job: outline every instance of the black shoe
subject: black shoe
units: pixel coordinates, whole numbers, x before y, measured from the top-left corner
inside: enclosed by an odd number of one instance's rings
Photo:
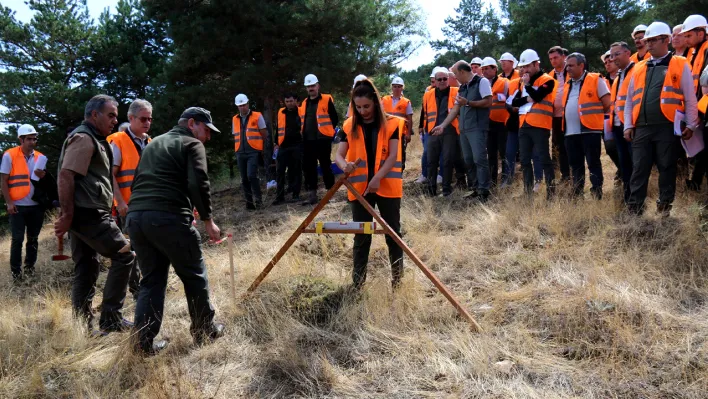
[[[451,191],[443,191],[442,196],[443,197],[447,197],[453,194],[452,193]]]
[[[35,275],[35,268],[33,267],[25,267],[24,270],[24,276],[30,278],[34,277]]]
[[[197,345],[202,345],[208,343],[210,343],[223,336],[225,332],[225,325],[221,323],[214,323],[211,328],[206,331],[200,332],[194,335],[194,340]]]
[[[301,198],[299,194],[293,194],[292,199],[291,201],[293,202],[297,202],[301,201]]]
[[[672,204],[668,203],[661,203],[657,202],[657,212],[661,217],[665,218],[670,216],[670,213],[672,208]]]
[[[256,210],[256,206],[251,202],[247,202],[246,205],[246,209],[249,210]]]
[[[101,332],[108,334],[112,332],[126,332],[134,327],[134,323],[130,321],[123,318],[119,323],[115,323],[106,327],[101,327]]]
[[[273,201],[272,205],[279,205],[285,203],[285,198],[283,197],[278,197]]]
[[[169,341],[165,340],[155,340],[149,348],[144,348],[140,346],[136,346],[136,352],[141,355],[147,357],[156,355],[165,350],[169,346]]]
[[[699,192],[700,190],[700,185],[697,183],[689,179],[687,179],[685,180],[687,189],[691,191]]]
[[[316,191],[311,191],[309,194],[307,199],[300,204],[304,206],[305,206],[317,204],[318,200]]]
[[[256,200],[255,205],[254,204],[256,210],[257,209],[263,209],[263,204],[262,200]]]
[[[464,195],[463,196],[464,199],[473,199],[477,198],[480,194],[475,190],[474,189]]]
[[[480,194],[477,198],[478,202],[482,204],[486,203],[489,201],[490,195],[489,193],[482,193],[484,194]]]
[[[18,285],[22,283],[24,279],[23,278],[22,274],[18,274],[12,273],[12,280],[13,284]]]

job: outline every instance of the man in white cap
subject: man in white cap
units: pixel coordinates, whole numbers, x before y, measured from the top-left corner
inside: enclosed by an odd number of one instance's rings
[[[479,57],[474,57],[470,62],[470,66],[472,70],[472,73],[476,75],[481,75],[481,71],[480,70],[482,62],[482,59]]]
[[[406,149],[411,140],[412,130],[412,122],[413,108],[410,100],[403,96],[404,82],[402,78],[398,77],[394,77],[391,84],[391,88],[392,94],[384,96],[381,99],[384,110],[387,114],[399,117],[406,121],[406,131],[401,133],[404,135],[402,143],[402,170],[405,170],[406,154]]]
[[[414,181],[419,184],[424,184],[428,183],[428,147],[427,143],[430,135],[428,129],[432,129],[433,126],[427,127],[426,121],[426,117],[423,113],[423,107],[421,107],[421,114],[419,120],[419,133],[423,147],[423,153],[421,157],[421,175]],[[437,72],[444,68],[436,66],[433,69],[430,76],[431,78],[431,85],[426,89],[426,93],[431,90],[435,90],[436,84],[435,86],[436,81],[435,77]],[[442,183],[442,177],[444,170],[442,155],[440,158],[438,175],[436,179],[436,183]],[[424,103],[425,99],[424,95],[422,102]]]
[[[235,99],[235,103],[238,107],[239,113],[232,118],[232,132],[237,163],[241,177],[241,181],[247,209],[253,210],[263,207],[262,195],[258,173],[259,160],[262,158],[268,136],[265,121],[260,112],[251,111],[248,97],[244,94],[238,94]]]
[[[459,122],[453,125],[459,133],[462,152],[466,166],[469,170],[468,178],[472,191],[468,198],[478,197],[481,202],[486,202],[490,193],[490,179],[489,162],[487,158],[487,139],[489,127],[489,115],[492,102],[492,92],[488,79],[473,73],[470,65],[464,61],[459,61],[452,67],[458,79],[462,84],[456,97],[454,105],[442,122],[439,121],[439,112],[435,128],[430,131],[433,136],[444,135],[447,128],[454,121]],[[443,185],[443,195],[447,194]]]
[[[611,86],[614,81],[617,77],[619,73],[619,69],[616,65],[612,60],[610,56],[612,52],[609,50],[600,57],[602,61],[606,71],[605,77],[609,86]]]
[[[491,182],[494,187],[498,184],[498,163],[501,162],[502,169],[501,180],[503,182],[507,181],[508,169],[508,165],[506,161],[506,155],[507,131],[506,124],[509,118],[509,113],[506,108],[506,100],[508,94],[509,80],[497,74],[497,62],[491,57],[485,57],[481,64],[482,76],[488,80],[492,91],[492,103],[490,111],[489,133],[487,143]]]
[[[550,132],[553,122],[553,105],[556,80],[541,70],[540,65],[540,59],[536,51],[528,49],[521,53],[519,65],[523,74],[521,80],[524,85],[513,99],[511,105],[513,107],[519,107],[519,143],[524,182],[524,188],[527,195],[532,195],[534,184],[534,174],[531,162],[534,150],[539,155],[544,171],[548,200],[555,195],[555,173],[549,151],[549,144]]]
[[[339,120],[332,96],[320,93],[320,85],[317,77],[313,74],[308,74],[303,81],[307,90],[308,96],[299,107],[299,112],[301,120],[303,137],[303,162],[302,166],[305,178],[305,188],[309,193],[307,198],[301,205],[312,205],[318,203],[317,192],[317,183],[318,179],[317,166],[319,162],[325,188],[329,190],[334,184],[334,175],[331,168],[331,147],[335,132],[335,127],[339,124]]]
[[[659,174],[659,197],[656,210],[664,216],[668,216],[674,200],[677,168],[677,151],[674,134],[680,134],[684,140],[690,139],[697,128],[699,121],[690,65],[685,58],[671,55],[669,49],[672,32],[668,25],[661,22],[654,22],[647,27],[644,40],[651,57],[649,61],[636,64],[628,85],[624,118],[625,128],[624,135],[625,139],[632,142],[633,172],[630,182],[630,192],[628,206],[630,212],[637,214],[643,213],[649,180],[653,165],[656,164]],[[674,127],[677,117],[686,122],[684,128],[682,123],[679,130]]]
[[[703,96],[699,83],[699,77],[706,65],[706,57],[708,50],[708,43],[706,35],[706,29],[708,24],[704,16],[698,15],[689,15],[682,25],[681,37],[687,47],[687,56],[692,72],[695,94],[699,102]],[[686,182],[688,188],[695,191],[699,191],[705,174],[708,167],[708,151],[704,150],[695,155],[695,164],[691,179]]]
[[[683,28],[683,24],[679,24],[674,27],[672,31],[672,39],[671,44],[674,50],[674,55],[683,56],[688,58],[689,52],[689,47],[686,43],[685,39],[682,33]]]
[[[643,40],[647,26],[642,24],[635,27],[632,33],[632,37],[636,47],[636,52],[631,56],[631,60],[636,63],[643,60],[648,59],[650,56],[648,52],[645,44]]]
[[[556,91],[554,101],[552,137],[552,151],[551,156],[553,161],[554,167],[558,167],[561,175],[561,181],[565,182],[570,181],[570,170],[563,130],[563,105],[562,101],[565,85],[568,80],[568,75],[565,70],[565,61],[570,51],[560,46],[552,46],[547,53],[553,70],[548,74],[557,82],[555,83]]]
[[[20,145],[7,150],[3,155],[0,170],[2,193],[6,203],[11,230],[10,267],[13,281],[17,283],[25,277],[30,277],[34,275],[38,249],[38,239],[44,220],[45,208],[33,199],[35,188],[32,180],[37,180],[45,175],[44,166],[47,160],[45,156],[35,149],[37,142],[37,132],[33,126],[26,124],[16,129]],[[27,237],[26,251],[24,264],[24,277],[22,268],[22,245],[26,233]]]
[[[445,167],[442,172],[442,196],[449,196],[452,192],[452,181],[453,167],[456,161],[458,148],[457,144],[459,132],[456,119],[448,126],[440,132],[434,134],[431,130],[443,122],[453,108],[458,88],[448,86],[448,68],[440,67],[435,69],[436,89],[425,93],[421,110],[421,118],[420,125],[421,131],[430,132],[426,142],[427,158],[427,171],[428,195],[437,196],[437,182],[438,166],[441,161]]]
[[[499,60],[501,66],[502,72],[500,76],[510,81],[516,79],[520,77],[519,72],[515,69],[518,62],[514,56],[510,53],[506,52],[507,53],[503,53]]]

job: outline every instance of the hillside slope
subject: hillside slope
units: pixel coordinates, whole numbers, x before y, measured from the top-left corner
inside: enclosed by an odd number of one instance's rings
[[[362,297],[351,297],[343,288],[350,283],[352,236],[302,236],[251,298],[230,300],[228,248],[205,246],[212,295],[219,320],[227,324],[227,336],[210,345],[195,349],[188,334],[188,312],[180,281],[171,273],[162,336],[172,340],[166,353],[144,360],[130,354],[128,334],[114,334],[102,339],[87,338],[87,331],[71,318],[69,293],[72,262],[51,263],[54,244],[49,224],[43,229],[38,270],[42,277],[34,286],[13,287],[9,282],[9,238],[0,245],[0,326],[0,397],[277,397],[292,396],[365,397],[632,398],[704,398],[708,389],[708,255],[696,196],[679,192],[672,217],[661,221],[651,209],[641,220],[622,215],[612,180],[614,166],[605,158],[605,199],[546,202],[540,194],[532,203],[522,197],[520,182],[487,205],[469,205],[457,191],[451,199],[424,197],[412,183],[406,184],[402,213],[404,240],[460,299],[486,331],[476,335],[409,259],[402,289],[394,295],[390,291],[386,248],[383,237],[374,237],[368,282]],[[215,219],[224,231],[234,232],[237,293],[241,295],[308,212],[298,204],[283,205],[252,213],[246,211],[235,181],[217,186]],[[343,188],[318,220],[350,220]],[[404,178],[409,182],[419,174],[420,143],[415,136]],[[125,315],[132,319],[135,303],[128,297]],[[656,179],[650,186],[650,200],[656,197]]]

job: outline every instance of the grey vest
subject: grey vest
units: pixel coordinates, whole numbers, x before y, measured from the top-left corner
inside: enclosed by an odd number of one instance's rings
[[[489,120],[490,108],[464,107],[460,108],[459,124],[460,132],[475,130],[480,130],[487,131],[489,128]],[[471,81],[459,90],[459,95],[464,97],[469,101],[478,101],[483,100],[479,90],[479,83],[481,79],[479,76],[475,75]]]
[[[74,203],[75,207],[94,209],[101,209],[110,212],[113,200],[112,179],[112,153],[109,149],[105,138],[101,138],[94,132],[92,127],[88,125],[84,122],[71,132],[63,144],[59,161],[59,172],[61,171],[67,143],[71,137],[78,133],[86,134],[94,141],[94,152],[92,156],[86,176],[75,175],[75,180]]]
[[[636,125],[641,126],[663,124],[670,124],[671,122],[666,118],[661,110],[660,99],[665,77],[668,70],[668,64],[671,58],[671,54],[656,65],[652,67],[651,62],[647,62],[647,66],[645,88],[645,92],[643,96],[639,114]]]

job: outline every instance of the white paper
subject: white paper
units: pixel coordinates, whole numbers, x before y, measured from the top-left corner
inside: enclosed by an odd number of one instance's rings
[[[506,103],[511,106],[514,98],[515,98],[518,92],[518,90],[516,90],[506,99]]]
[[[533,102],[527,102],[527,103],[520,107],[519,108],[519,115],[524,115],[528,113],[531,109],[533,105]],[[527,91],[525,90],[525,86],[522,88],[522,92],[521,97],[524,98],[524,97],[529,98]]]
[[[675,114],[674,121],[674,133],[677,137],[682,135],[681,122],[683,122],[685,117],[684,113],[677,109]]]
[[[47,157],[45,156],[39,156],[37,162],[35,163],[33,171],[31,176],[31,180],[38,181],[41,179],[35,174],[35,171],[40,170],[45,170],[47,161]]]
[[[691,139],[687,140],[681,140],[682,145],[684,148],[688,157],[693,157],[705,148],[703,133],[703,126],[699,125],[695,132],[693,132]]]
[[[506,101],[507,98],[506,97],[503,93],[498,93],[497,96],[498,100],[496,101]]]
[[[605,113],[604,118],[604,130],[603,128],[605,142],[606,141],[613,140],[614,138],[610,121],[610,115]]]

